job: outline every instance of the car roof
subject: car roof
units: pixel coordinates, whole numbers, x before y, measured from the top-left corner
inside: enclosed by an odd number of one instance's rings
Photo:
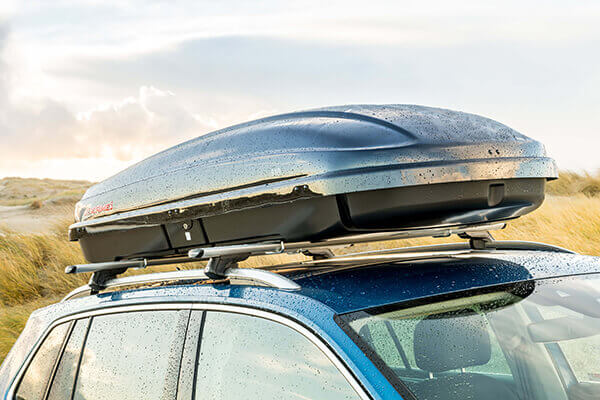
[[[60,303],[55,306],[73,312],[93,308],[110,306],[117,303],[162,302],[217,302],[251,306],[288,314],[306,314],[306,307],[316,307],[334,314],[339,314],[436,295],[483,287],[528,280],[600,272],[600,258],[558,251],[485,250],[462,252],[421,259],[395,261],[388,256],[386,262],[377,261],[377,257],[358,257],[350,264],[331,260],[332,264],[325,268],[304,267],[294,272],[285,273],[286,277],[300,286],[299,290],[291,291],[267,287],[240,285],[226,283],[196,284],[168,284],[158,287],[148,287],[102,293]]]
[[[327,305],[339,314],[431,296],[478,288],[522,281],[600,272],[600,258],[576,254],[551,251],[476,251],[466,254],[460,254],[438,259],[392,262],[356,267],[344,267],[322,273],[316,272],[292,277],[301,287],[300,293]]]

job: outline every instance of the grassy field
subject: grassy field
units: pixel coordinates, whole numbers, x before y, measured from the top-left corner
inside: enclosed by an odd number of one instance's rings
[[[68,242],[66,238],[66,228],[69,222],[69,216],[62,216],[53,230],[40,234],[28,234],[16,233],[6,230],[0,234],[0,361],[2,360],[18,336],[31,311],[54,302],[74,288],[87,282],[88,276],[70,276],[63,273],[65,265],[82,262],[83,258],[77,244]],[[600,176],[561,173],[561,179],[550,183],[546,202],[540,209],[531,214],[511,222],[507,229],[494,233],[495,238],[540,241],[563,246],[584,254],[600,255]],[[77,183],[69,188],[53,189],[47,185],[45,193],[37,195],[21,189],[10,198],[5,189],[6,201],[24,205],[43,199],[47,201],[54,197],[64,197],[65,191],[84,189],[88,183]],[[358,251],[370,249],[399,247],[457,240],[452,239],[420,239],[362,245],[344,251]],[[282,262],[290,259],[281,256],[250,260],[243,265],[251,267],[264,262]]]

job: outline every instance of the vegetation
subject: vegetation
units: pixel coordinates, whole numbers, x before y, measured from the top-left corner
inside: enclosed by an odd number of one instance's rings
[[[64,274],[65,265],[82,262],[83,258],[77,244],[68,242],[66,235],[67,222],[63,221],[53,231],[43,234],[19,234],[7,230],[0,234],[0,361],[4,358],[21,331],[31,311],[54,302],[74,288],[87,282],[88,276],[73,276]],[[511,222],[507,228],[494,234],[497,239],[516,239],[546,242],[569,248],[583,254],[600,255],[600,175],[561,173],[561,178],[549,184],[547,200],[540,209],[531,214]],[[453,241],[457,238],[436,239],[426,238],[355,246],[337,251],[348,252]],[[250,267],[266,263],[278,263],[301,259],[303,256],[270,256],[248,260],[242,266]],[[38,199],[59,195],[65,191],[46,190],[45,195],[29,198],[29,204]],[[87,183],[81,183],[81,191]]]
[[[69,242],[66,238],[65,231],[61,232],[57,231],[46,234],[33,235],[7,234],[0,238],[0,304],[6,306],[16,306],[32,301],[50,297],[58,297],[69,291],[74,287],[85,283],[85,277],[64,274],[64,269],[66,265],[83,262],[83,258],[77,244]]]
[[[564,196],[571,196],[581,194],[588,197],[595,197],[600,196],[600,170],[594,174],[586,173],[579,173],[567,171],[561,171],[559,179],[552,181],[548,184],[547,191],[547,195]]]

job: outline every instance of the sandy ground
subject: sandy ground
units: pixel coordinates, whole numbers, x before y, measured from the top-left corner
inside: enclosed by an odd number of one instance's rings
[[[53,229],[57,223],[68,219],[72,214],[72,207],[56,206],[44,206],[39,209],[32,209],[28,206],[0,206],[0,231],[13,231],[19,233],[45,233]]]

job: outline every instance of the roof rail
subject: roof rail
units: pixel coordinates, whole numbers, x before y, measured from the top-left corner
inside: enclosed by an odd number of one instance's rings
[[[312,249],[326,248],[351,244],[403,239],[421,237],[447,237],[453,234],[470,239],[470,245],[475,248],[482,248],[492,240],[489,231],[505,228],[506,223],[491,223],[475,225],[465,225],[454,227],[437,227],[388,232],[380,232],[342,237],[315,242],[294,242],[290,243],[274,242],[220,246],[190,249],[187,257],[174,257],[158,259],[138,259],[67,266],[65,273],[72,273],[93,272],[89,285],[93,294],[105,289],[108,283],[115,279],[117,275],[123,273],[130,268],[142,269],[149,266],[192,262],[200,260],[209,260],[204,272],[211,279],[227,278],[227,271],[236,267],[238,262],[251,256],[286,253],[297,253]]]
[[[135,275],[126,277],[109,279],[104,284],[103,290],[129,286],[169,282],[185,283],[186,282],[192,283],[211,279],[202,269],[197,270],[183,270],[158,273]],[[262,286],[272,287],[284,290],[299,290],[300,286],[291,280],[279,274],[263,270],[247,268],[243,269],[237,268],[230,268],[225,273],[224,278],[233,283],[244,284],[244,283]],[[89,295],[95,293],[90,284],[79,287],[65,296],[62,301]]]
[[[472,249],[470,243],[466,242],[459,242],[455,243],[450,243],[429,245],[405,247],[400,248],[376,250],[345,254],[342,256],[347,257],[371,255],[384,253],[389,254],[395,254],[419,252],[431,252],[446,251],[465,250]],[[574,251],[550,244],[528,241],[505,241],[491,240],[486,243],[486,249],[493,250],[518,250],[541,251],[546,251],[563,253],[576,254]]]

